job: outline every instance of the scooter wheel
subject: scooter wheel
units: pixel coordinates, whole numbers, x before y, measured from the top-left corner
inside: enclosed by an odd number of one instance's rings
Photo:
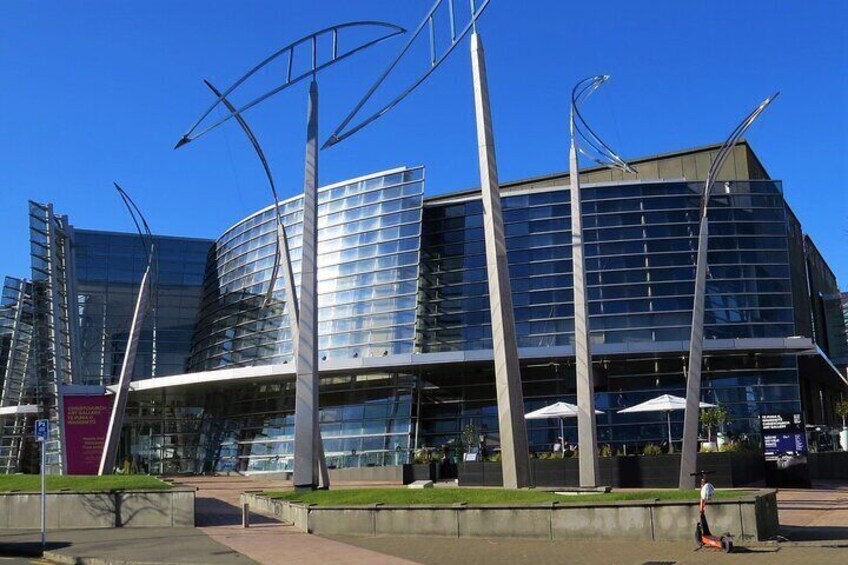
[[[731,539],[727,537],[722,537],[721,540],[721,545],[723,550],[727,553],[729,553],[733,551],[733,544]]]

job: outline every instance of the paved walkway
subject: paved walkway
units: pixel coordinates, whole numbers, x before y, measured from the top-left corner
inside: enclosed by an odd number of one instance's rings
[[[344,543],[303,533],[272,519],[252,514],[250,528],[243,529],[239,495],[246,490],[283,490],[291,488],[289,483],[273,479],[233,477],[192,477],[178,480],[182,483],[197,487],[196,506],[198,529],[212,539],[264,565],[291,564],[319,564],[334,563],[356,565],[411,565],[416,562],[379,553]]]
[[[107,530],[101,529],[48,531],[47,559],[61,563],[110,563],[115,564],[164,563],[191,565],[255,565],[255,561],[241,555],[231,548],[215,541],[196,528],[120,528]],[[0,555],[40,555],[40,533],[36,531],[6,531],[0,532]]]
[[[814,485],[814,489],[782,489],[778,491],[778,508],[782,535],[792,541],[833,540],[848,540],[848,483],[821,483]]]

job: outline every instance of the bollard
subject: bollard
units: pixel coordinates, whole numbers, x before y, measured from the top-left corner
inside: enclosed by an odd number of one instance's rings
[[[244,503],[243,506],[242,522],[243,528],[249,528],[250,526],[249,507],[249,503]]]

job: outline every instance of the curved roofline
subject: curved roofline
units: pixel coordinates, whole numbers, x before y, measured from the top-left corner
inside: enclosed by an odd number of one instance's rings
[[[322,186],[317,189],[319,193],[331,189],[381,176],[385,176],[396,173],[420,168],[423,166],[416,166],[412,167],[404,166],[400,166],[394,168],[372,173],[349,179],[340,181],[329,185]],[[272,203],[236,222],[221,233],[214,241],[218,241],[225,235],[243,223],[255,217],[272,209],[275,205]],[[303,197],[299,194],[280,201],[280,205],[287,204]]]

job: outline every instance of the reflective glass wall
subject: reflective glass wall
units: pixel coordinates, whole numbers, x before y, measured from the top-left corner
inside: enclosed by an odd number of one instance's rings
[[[673,182],[645,183],[584,187],[583,204],[591,337],[593,343],[655,342],[688,340],[690,329],[701,183]],[[795,336],[784,204],[779,183],[768,181],[731,182],[715,189],[710,208],[709,270],[705,323],[705,339]],[[419,319],[421,349],[426,352],[492,348],[482,222],[482,206],[478,197],[459,202],[427,205],[424,216],[422,274],[423,314]],[[571,344],[573,337],[573,320],[569,190],[563,188],[504,196],[503,208],[519,346],[536,347]]]
[[[394,170],[319,189],[318,202],[319,355],[322,359],[368,357],[413,352],[424,175],[423,168]],[[218,240],[207,264],[201,310],[193,345],[191,371],[288,362],[292,354],[288,302],[291,297],[281,273],[275,284],[274,304],[262,307],[273,269],[276,241],[275,212],[270,207],[233,226]],[[295,281],[299,281],[301,248],[302,196],[280,203],[290,247]]]
[[[81,230],[75,230],[74,245],[80,331],[79,335],[81,360],[78,378],[81,384],[109,385],[115,383],[119,377],[140,285],[147,263],[147,256],[138,235]],[[140,336],[133,378],[140,379],[186,373],[193,331],[199,306],[205,262],[213,242],[209,240],[154,236],[154,260],[150,304]]]

